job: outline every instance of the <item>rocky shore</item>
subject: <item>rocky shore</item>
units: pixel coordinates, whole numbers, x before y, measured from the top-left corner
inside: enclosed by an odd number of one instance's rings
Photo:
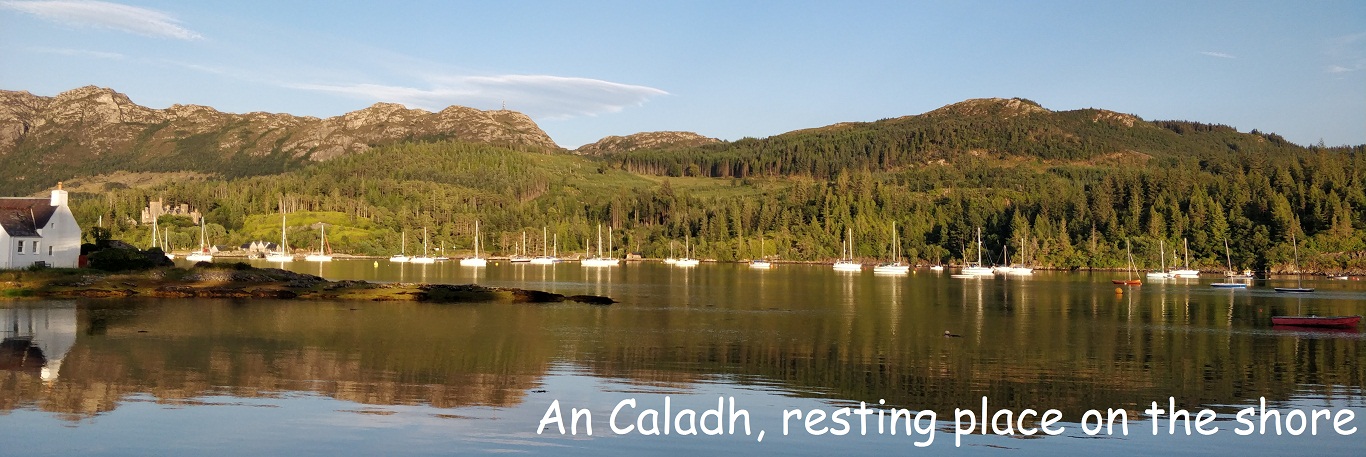
[[[0,297],[92,297],[219,298],[297,300],[415,301],[441,303],[554,303],[568,301],[597,305],[609,305],[616,302],[608,297],[585,295],[568,296],[542,291],[474,285],[383,283],[350,280],[330,281],[317,276],[270,268],[255,268],[243,263],[227,264],[202,263],[189,268],[164,267],[146,271],[114,273],[88,269],[63,269],[17,270],[0,272]]]

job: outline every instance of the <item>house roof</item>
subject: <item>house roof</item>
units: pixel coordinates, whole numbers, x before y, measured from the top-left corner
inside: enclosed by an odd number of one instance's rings
[[[46,225],[56,211],[57,207],[51,205],[50,198],[0,198],[0,227],[12,237],[37,237],[41,235],[36,230]]]

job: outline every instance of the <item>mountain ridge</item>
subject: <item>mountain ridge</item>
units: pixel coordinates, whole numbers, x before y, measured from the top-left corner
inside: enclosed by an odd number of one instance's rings
[[[228,113],[203,105],[175,104],[161,110],[135,104],[128,96],[108,88],[85,86],[45,98],[25,91],[0,91],[0,158],[31,164],[23,170],[0,171],[0,178],[21,184],[10,192],[51,186],[53,181],[118,171],[141,172],[195,171],[237,176],[277,172],[290,166],[333,159],[367,150],[373,146],[417,139],[443,139],[560,151],[559,146],[525,114],[507,110],[484,111],[455,105],[434,113],[393,103],[377,103],[365,108],[329,118],[262,112]]]

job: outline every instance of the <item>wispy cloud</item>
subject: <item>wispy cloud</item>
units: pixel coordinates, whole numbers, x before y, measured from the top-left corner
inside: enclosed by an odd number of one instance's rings
[[[203,38],[199,34],[180,25],[180,21],[171,15],[159,11],[116,3],[87,0],[7,1],[0,1],[0,8],[15,10],[34,15],[47,20],[70,25],[101,27],[152,37],[192,40]]]
[[[79,49],[61,48],[35,47],[29,47],[28,51],[39,53],[79,57],[91,57],[103,59],[118,60],[122,60],[128,57],[121,53]]]
[[[1236,59],[1237,57],[1233,55],[1225,53],[1212,51],[1202,51],[1199,53],[1206,56],[1227,59]]]
[[[293,88],[334,93],[369,100],[401,103],[409,106],[437,111],[449,105],[460,105],[476,107],[495,107],[506,103],[508,108],[539,118],[559,119],[618,112],[630,106],[638,106],[657,96],[669,95],[666,91],[646,86],[632,85],[594,79],[545,75],[500,75],[496,76],[436,76],[427,78],[430,87],[425,88],[375,84],[289,84]]]
[[[1326,71],[1331,74],[1339,74],[1350,73],[1366,69],[1366,33],[1357,33],[1336,37],[1327,41],[1325,52],[1328,59],[1334,62],[1326,67]]]

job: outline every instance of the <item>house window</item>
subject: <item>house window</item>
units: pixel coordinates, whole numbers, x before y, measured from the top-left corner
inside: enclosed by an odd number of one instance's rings
[[[53,246],[49,245],[48,254],[50,256],[54,255],[53,254]]]
[[[24,254],[24,242],[20,239],[17,243],[17,254],[21,255]]]
[[[35,255],[39,254],[40,253],[39,246],[39,241],[31,241],[31,252]]]

